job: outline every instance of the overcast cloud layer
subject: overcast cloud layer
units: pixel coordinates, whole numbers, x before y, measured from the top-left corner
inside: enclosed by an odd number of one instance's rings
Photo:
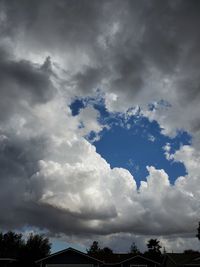
[[[46,0],[34,1],[0,1],[0,170],[0,207],[1,211],[0,224],[1,229],[19,229],[27,225],[49,230],[52,235],[61,233],[87,243],[88,236],[94,237],[98,236],[105,243],[109,235],[110,244],[124,235],[125,244],[134,234],[138,238],[147,235],[163,236],[163,244],[179,249],[181,244],[188,241],[184,237],[193,237],[200,215],[200,156],[199,152],[200,114],[199,102],[200,98],[200,55],[199,51],[200,35],[198,29],[200,25],[200,1],[194,1],[94,1],[66,1]],[[170,185],[170,180],[165,170],[159,170],[152,166],[147,166],[149,175],[143,179],[138,189],[134,179],[127,169],[117,168],[111,169],[110,164],[96,152],[95,147],[83,137],[93,131],[98,134],[104,127],[98,121],[99,113],[92,106],[82,109],[79,115],[74,117],[68,106],[75,97],[95,96],[96,89],[100,89],[105,98],[106,108],[111,112],[126,112],[129,107],[141,106],[143,114],[151,120],[156,120],[163,129],[163,134],[174,136],[178,130],[185,130],[193,136],[192,146],[183,146],[173,154],[166,143],[165,154],[168,160],[181,162],[186,166],[187,175],[177,179],[174,185]],[[154,103],[155,109],[148,110],[149,103]],[[166,104],[161,106],[160,100],[164,100]],[[195,241],[191,241],[191,246],[195,247]],[[81,122],[85,127],[80,127]]]

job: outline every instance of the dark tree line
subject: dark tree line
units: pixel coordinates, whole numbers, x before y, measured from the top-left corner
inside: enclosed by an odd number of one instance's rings
[[[135,242],[132,243],[128,252],[129,254],[138,255],[143,255],[153,260],[158,261],[162,261],[162,258],[166,251],[164,247],[162,251],[161,252],[162,246],[160,245],[160,241],[157,239],[149,239],[146,245],[147,246],[147,250],[143,253],[139,250]],[[109,247],[100,248],[99,243],[96,241],[95,240],[87,251],[88,254],[92,256],[97,256],[102,257],[102,255],[105,257],[110,255],[113,253],[112,249],[108,248]],[[199,253],[198,251],[194,251],[194,250],[189,249],[183,251],[184,254],[188,254]],[[200,242],[200,221],[197,230],[197,232],[196,236]]]
[[[32,267],[36,266],[35,263],[36,260],[43,258],[49,255],[51,248],[51,244],[48,238],[41,234],[30,234],[27,238],[23,238],[22,234],[17,233],[11,231],[4,233],[0,232],[0,258],[12,258],[17,260],[17,263],[15,263],[15,266],[27,266]],[[148,257],[156,261],[161,260],[163,255],[166,252],[164,247],[163,252],[160,252],[162,248],[158,239],[150,239],[147,243],[147,251],[141,253],[137,246],[135,242],[132,243],[128,252],[129,254],[136,255],[143,255]],[[94,241],[87,251],[89,255],[97,257],[103,257],[105,258],[111,256],[113,253],[112,249],[108,247],[101,248],[98,242]],[[199,252],[189,249],[184,251],[185,254],[197,253]],[[196,236],[200,242],[200,221],[199,224]]]
[[[44,237],[43,235],[37,234],[30,234],[27,239],[24,239],[22,235],[11,231],[10,231],[6,233],[0,233],[0,258],[10,258],[17,259],[17,263],[14,265],[19,266],[35,266],[35,261],[41,258],[48,256],[50,253],[51,245],[48,238]]]
[[[91,256],[107,256],[113,254],[112,248],[111,250],[109,247],[100,248],[99,243],[98,245],[98,241],[94,241],[90,247],[91,248],[87,249],[87,253]]]
[[[152,259],[157,260],[157,261],[161,259],[162,256],[161,249],[160,241],[156,239],[151,239],[147,242],[147,246],[148,250],[146,252],[142,253],[140,251],[137,246],[135,242],[132,243],[128,252],[129,254],[138,255],[142,255],[142,254]],[[90,247],[91,248],[87,249],[87,253],[92,256],[97,257],[99,256],[101,259],[102,255],[103,257],[107,257],[113,253],[112,249],[108,247],[100,248],[98,241],[94,241]]]

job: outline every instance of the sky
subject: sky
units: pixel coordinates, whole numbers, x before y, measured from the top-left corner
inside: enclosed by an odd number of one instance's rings
[[[114,251],[126,252],[134,241],[143,252],[149,238],[158,238],[167,251],[182,251],[186,249],[199,249],[200,244],[195,236],[200,218],[200,116],[200,55],[199,51],[200,35],[198,29],[200,25],[200,2],[196,0],[168,0],[164,1],[150,0],[58,0],[12,0],[8,1],[0,0],[0,208],[3,216],[0,216],[0,227],[2,231],[14,230],[25,233],[36,232],[45,233],[53,244],[52,252],[70,246],[84,250],[91,245],[92,240],[98,240],[101,246],[110,246]]]

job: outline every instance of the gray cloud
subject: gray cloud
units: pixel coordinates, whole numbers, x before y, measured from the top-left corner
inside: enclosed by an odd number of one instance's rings
[[[11,55],[10,56],[8,50],[5,54],[6,49],[2,48],[0,54],[0,85],[1,89],[0,110],[0,115],[1,119],[7,119],[9,115],[15,114],[20,110],[19,107],[23,110],[23,104],[31,105],[48,102],[53,96],[55,92],[52,82],[50,80],[49,75],[45,70],[44,66],[39,66],[30,62],[31,61],[22,60],[18,61],[13,59]]]

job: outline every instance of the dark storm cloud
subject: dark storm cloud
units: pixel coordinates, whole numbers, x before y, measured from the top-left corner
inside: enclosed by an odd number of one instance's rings
[[[87,93],[90,93],[92,89],[97,89],[98,85],[100,86],[101,85],[101,81],[103,78],[103,77],[107,76],[106,70],[105,70],[102,68],[97,68],[87,67],[81,72],[79,72],[73,76],[72,80],[75,84],[77,90],[81,89],[82,90]]]
[[[93,89],[95,85],[101,84],[103,78],[108,78],[112,81],[109,85],[112,91],[124,89],[134,100],[135,92],[142,91],[148,71],[149,66],[155,67],[160,70],[165,74],[174,73],[177,68],[182,68],[181,63],[184,48],[189,49],[186,53],[192,56],[194,48],[200,38],[200,36],[195,30],[200,23],[199,14],[200,4],[196,1],[167,1],[163,2],[155,1],[113,1],[44,1],[14,1],[4,2],[6,15],[7,33],[14,37],[15,33],[11,29],[19,29],[15,32],[21,31],[25,33],[25,38],[23,42],[33,49],[42,49],[51,50],[56,54],[60,48],[62,54],[68,50],[72,52],[78,50],[90,57],[92,64],[91,66],[89,62],[88,70],[74,75],[73,79],[81,91],[88,91]],[[114,23],[118,24],[119,29],[114,33],[112,28]],[[103,37],[104,48],[99,40]],[[102,76],[102,69],[105,70]]]
[[[98,232],[96,229],[92,230],[87,224],[87,219],[84,224],[82,219],[72,213],[60,210],[60,209],[47,205],[43,205],[28,201],[26,202],[22,201],[20,206],[16,204],[9,205],[5,211],[8,215],[6,217],[2,217],[0,220],[1,229],[21,228],[25,225],[33,226],[33,227],[37,226],[41,229],[48,229],[51,233],[51,235],[58,233],[74,234],[79,235],[95,234]]]
[[[74,212],[66,209],[62,209],[43,203],[38,203],[38,199],[42,196],[45,185],[45,182],[41,180],[35,183],[32,179],[32,176],[39,170],[38,159],[46,156],[44,151],[46,151],[48,144],[48,136],[41,138],[22,140],[15,138],[14,142],[9,141],[12,137],[6,138],[2,140],[2,135],[0,135],[1,139],[0,148],[0,206],[2,213],[6,216],[1,216],[0,221],[1,230],[2,229],[6,230],[16,228],[20,228],[25,225],[36,226],[42,229],[47,229],[52,233],[65,233],[81,235],[83,234],[101,234],[106,232],[102,229],[91,228],[88,223],[91,220],[104,220],[116,217],[116,211],[111,211],[106,214],[105,212],[85,209],[82,213]]]
[[[96,21],[93,16],[90,24],[95,25],[95,29],[89,27],[90,33],[83,27],[80,33],[78,26],[71,30],[77,34],[73,35],[73,40],[66,34],[65,39],[66,44],[72,42],[76,48],[81,48],[83,52],[89,53],[94,61],[94,67],[89,65],[85,71],[79,74],[73,76],[73,81],[78,84],[78,91],[88,92],[94,88],[96,82],[96,88],[105,79],[109,80],[104,89],[108,89],[112,92],[116,92],[120,97],[131,104],[147,102],[152,100],[152,94],[157,101],[163,97],[173,102],[168,93],[164,96],[161,88],[147,89],[152,92],[143,99],[140,98],[140,92],[142,96],[145,88],[152,87],[148,79],[151,72],[151,67],[157,69],[163,76],[170,75],[177,77],[176,88],[172,89],[176,91],[176,97],[175,101],[181,105],[184,99],[199,99],[198,87],[194,84],[198,78],[200,61],[198,55],[198,45],[200,36],[196,30],[200,24],[199,14],[200,6],[198,2],[194,1],[167,1],[163,2],[155,1],[127,1],[119,2],[101,1],[102,7],[98,12],[99,16]],[[90,50],[84,48],[83,31],[88,38],[88,46]],[[118,30],[112,33],[112,23],[117,23]],[[98,42],[98,38],[103,34],[103,44]],[[75,19],[77,9],[75,9],[74,14],[70,19]],[[81,18],[85,26],[85,18],[82,13]],[[101,29],[107,30],[108,34],[102,32]],[[92,11],[96,13],[96,7]],[[98,21],[100,16],[102,20]],[[80,36],[75,39],[74,36]],[[102,68],[104,71],[102,75]]]
[[[26,61],[22,61],[16,62],[10,61],[12,62],[3,62],[0,66],[0,73],[1,71],[0,77],[2,84],[6,81],[9,81],[12,85],[12,83],[16,85],[16,90],[23,90],[22,94],[30,93],[30,99],[28,95],[27,98],[29,98],[30,102],[45,102],[49,100],[52,96],[53,90],[52,85],[47,75],[41,71],[38,67],[33,67],[33,66],[30,62]],[[18,95],[18,92],[13,92],[14,95]]]
[[[18,1],[15,0],[7,2],[2,1],[6,15],[7,20],[6,21],[5,35],[7,34],[12,36],[21,31],[25,31],[27,40],[30,38],[34,45],[44,46],[48,49],[49,46],[53,48],[58,47],[64,48],[69,45],[75,46],[75,50],[79,42],[90,46],[95,40],[95,35],[94,33],[99,31],[100,23],[99,25],[102,6],[101,2],[97,1],[63,1],[65,0],[57,1],[52,0],[48,1],[44,0],[40,1]],[[15,34],[14,30],[18,30]]]
[[[14,113],[20,112],[23,108],[22,101],[24,101],[29,105],[31,105],[48,102],[53,96],[55,92],[53,85],[49,77],[48,71],[45,70],[45,66],[39,66],[28,61],[24,60],[17,61],[12,58],[8,51],[2,47],[0,50],[0,86],[1,90],[0,107],[0,118],[3,120],[7,118]]]
[[[8,132],[1,130],[0,135],[0,180],[0,199],[1,203],[0,205],[2,213],[6,216],[1,216],[0,220],[0,224],[2,229],[11,229],[16,227],[20,227],[26,225],[30,223],[30,214],[27,210],[27,206],[32,205],[27,199],[27,194],[31,194],[30,181],[31,176],[38,170],[38,156],[41,157],[42,155],[42,151],[45,145],[45,140],[40,140],[38,136],[38,138],[34,140],[26,140],[18,138],[11,132]],[[38,188],[38,193],[42,189]],[[7,133],[7,136],[3,135]],[[23,212],[24,216],[21,216]]]
[[[14,58],[9,48],[4,45],[3,44],[0,49],[0,136],[0,189],[1,211],[7,216],[1,216],[0,223],[2,229],[13,227],[28,223],[27,219],[28,215],[22,218],[18,212],[19,207],[23,206],[26,193],[30,192],[29,181],[31,175],[37,171],[37,167],[38,157],[42,157],[42,153],[43,149],[46,145],[46,141],[49,137],[40,136],[29,138],[25,138],[18,133],[15,126],[19,126],[24,117],[26,118],[23,123],[27,124],[31,123],[28,109],[36,105],[44,104],[52,99],[55,93],[55,89],[50,79],[48,68],[51,63],[46,61],[43,65],[37,65],[27,60],[18,60]]]

